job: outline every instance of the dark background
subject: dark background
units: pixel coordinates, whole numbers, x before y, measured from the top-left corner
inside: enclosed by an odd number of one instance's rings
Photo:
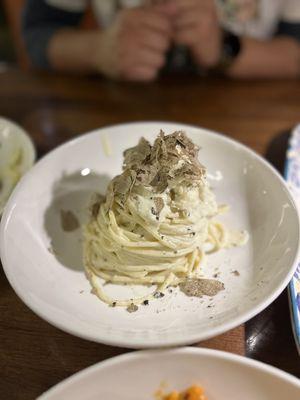
[[[0,1],[0,62],[6,61],[4,62],[14,63],[15,61],[15,55],[13,46],[10,33],[9,28],[7,24],[6,18],[2,3]],[[10,0],[13,1],[15,0]]]

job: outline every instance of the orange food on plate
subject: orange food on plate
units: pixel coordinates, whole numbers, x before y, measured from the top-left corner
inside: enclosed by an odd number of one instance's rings
[[[164,396],[162,400],[207,400],[206,396],[205,396],[203,388],[199,386],[195,385],[192,386],[186,390],[180,393],[176,391],[174,391]]]

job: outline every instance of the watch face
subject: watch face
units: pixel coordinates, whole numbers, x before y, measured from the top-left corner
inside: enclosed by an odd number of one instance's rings
[[[241,48],[241,43],[239,37],[228,31],[224,31],[223,36],[223,44],[222,53],[219,62],[211,71],[213,74],[222,75],[231,65],[240,52]]]

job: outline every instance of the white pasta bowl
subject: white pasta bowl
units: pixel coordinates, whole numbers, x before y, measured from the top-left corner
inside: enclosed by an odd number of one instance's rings
[[[239,356],[214,350],[191,348],[183,348],[174,350],[152,351],[143,351],[119,356],[97,364],[82,371],[67,379],[40,396],[38,400],[78,400],[85,399],[94,400],[103,399],[126,400],[156,400],[154,395],[161,387],[165,393],[174,390],[182,391],[194,384],[202,385],[208,400],[228,399],[233,400],[280,400],[284,399],[293,400],[298,400],[300,395],[300,381],[296,378],[275,368],[259,362]]]
[[[299,220],[296,206],[284,181],[274,169],[261,157],[246,147],[224,136],[196,127],[164,122],[126,124],[104,128],[77,138],[59,147],[40,160],[19,184],[10,199],[2,218],[0,237],[1,258],[5,272],[14,290],[31,309],[50,323],[72,334],[91,340],[108,344],[137,348],[188,344],[203,340],[222,333],[250,319],[270,304],[285,288],[292,276],[297,261],[299,242]],[[93,191],[104,193],[109,180],[121,170],[123,150],[136,145],[141,136],[153,141],[161,129],[168,133],[183,129],[191,139],[201,147],[200,160],[207,168],[211,186],[219,203],[227,203],[232,209],[220,219],[231,228],[248,230],[251,238],[246,246],[223,250],[208,257],[202,272],[205,277],[212,278],[216,275],[225,284],[225,289],[213,298],[201,298],[188,297],[176,289],[146,306],[140,306],[136,313],[128,313],[125,309],[109,307],[90,292],[90,285],[83,271],[82,258],[82,234],[80,228],[69,231],[62,229],[61,213],[71,212],[80,225],[87,221],[87,206]],[[141,295],[150,288],[123,286],[107,287],[110,295],[120,298]],[[106,152],[109,143],[111,148],[111,155]]]
[[[5,118],[0,117],[0,218],[6,203],[6,202],[18,181],[33,165],[36,157],[35,149],[32,141],[28,135],[20,126]]]

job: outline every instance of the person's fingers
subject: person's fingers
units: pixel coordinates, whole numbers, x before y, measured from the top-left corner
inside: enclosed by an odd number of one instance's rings
[[[149,81],[153,81],[157,76],[158,71],[154,68],[147,66],[135,66],[125,71],[121,74],[121,78],[126,80],[137,81],[142,81],[146,82]]]
[[[198,9],[202,11],[203,12],[215,9],[215,5],[213,0],[170,0],[172,4],[173,12],[177,14],[178,15],[189,10],[194,9]]]
[[[140,27],[146,27],[150,29],[155,31],[160,32],[166,35],[170,35],[172,31],[172,23],[169,18],[165,15],[156,11],[152,8],[148,8],[136,7],[138,8],[133,8],[121,10],[118,14],[116,20],[119,24],[122,30],[137,30],[142,28]]]
[[[170,20],[166,16],[159,12],[158,12],[151,8],[145,8],[143,9],[138,9],[134,12],[132,12],[132,18],[134,18],[137,25],[140,26],[144,26],[150,29],[155,31],[160,32],[166,35],[170,35],[172,31],[172,24]]]
[[[172,1],[167,1],[153,6],[153,9],[158,12],[169,17],[173,17],[177,14],[178,10],[178,8],[174,2]]]
[[[149,46],[144,44],[140,42],[129,40],[126,45],[123,45],[119,50],[119,62],[121,66],[121,70],[131,69],[136,66],[145,66],[153,68],[159,70],[165,63],[165,52],[150,47],[151,45],[151,41]]]
[[[178,15],[178,16],[174,22],[175,28],[178,29],[183,29],[188,28],[197,24],[201,24],[201,22],[205,17],[206,16],[196,11],[198,10],[191,9],[184,13]]]
[[[214,35],[219,28],[219,24],[217,19],[215,15],[211,12],[203,13],[195,12],[191,11],[184,13],[176,19],[175,26],[175,34],[174,32],[175,41],[182,44],[190,44],[195,42],[195,40],[213,35]],[[193,41],[192,35],[194,37]]]
[[[165,64],[165,56],[157,51],[154,51],[148,48],[138,48],[129,50],[125,53],[121,59],[121,70],[130,70],[134,67],[138,66],[142,66],[149,67],[153,69],[158,70]]]
[[[145,48],[140,50],[139,54],[137,54],[137,59],[136,57],[137,63],[138,65],[142,65],[152,67],[156,69],[160,69],[165,63],[165,56],[158,52],[148,49]]]
[[[170,41],[169,37],[163,34],[153,31],[149,29],[144,29],[140,34],[138,38],[137,39],[140,44],[145,47],[156,51],[162,53],[166,52],[170,45]]]
[[[174,39],[177,44],[189,46],[194,45],[199,38],[198,39],[195,35],[195,31],[192,26],[191,28],[186,29],[177,31],[174,36]]]

